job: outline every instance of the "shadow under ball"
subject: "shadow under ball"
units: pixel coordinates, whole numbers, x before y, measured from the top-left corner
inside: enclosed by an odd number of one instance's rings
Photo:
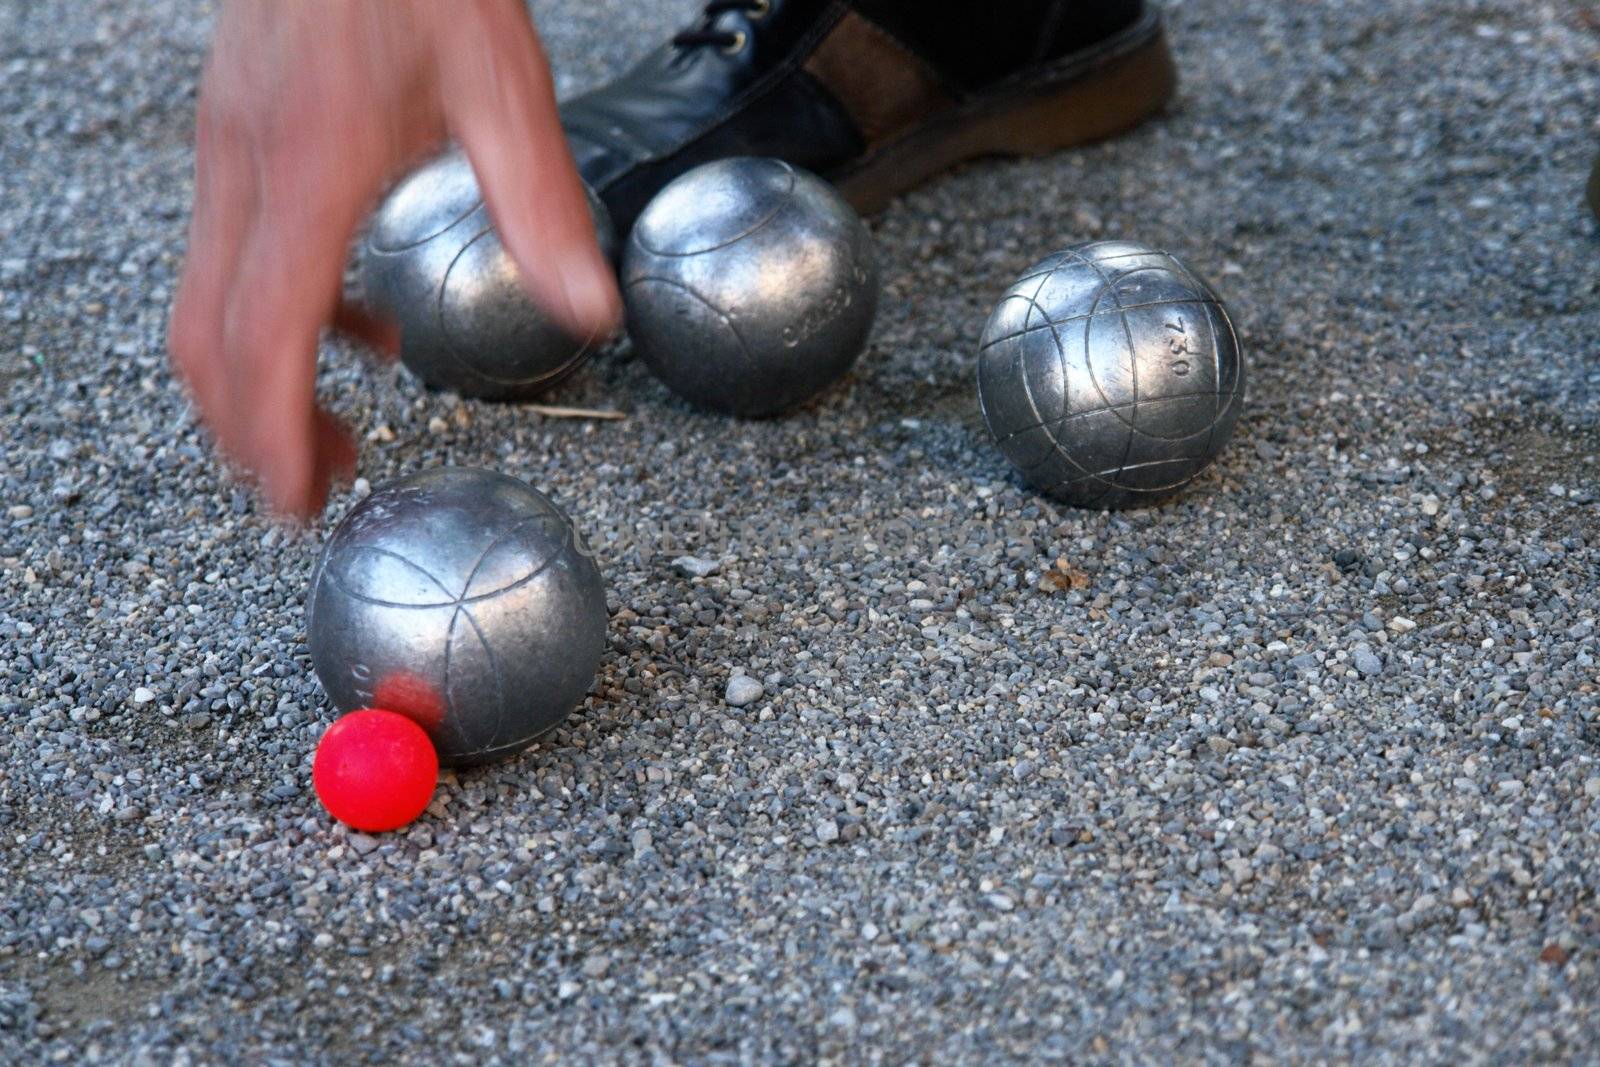
[[[756,417],[775,414],[813,398],[842,377],[865,348],[874,318],[880,286],[869,231],[851,207],[824,181],[775,159],[733,158],[702,165],[670,182],[641,213],[624,251],[623,284],[630,338],[641,359],[677,394],[699,406],[734,415]]]
[[[1210,466],[1230,438],[1245,400],[1245,371],[1235,330],[1226,310],[1211,288],[1171,255],[1133,242],[1105,241],[1076,245],[1035,263],[1002,297],[984,327],[978,361],[978,392],[982,414],[1001,451],[1031,485],[1071,506],[1117,508],[1149,504],[1176,491]]]
[[[314,572],[308,602],[308,643],[317,677],[340,712],[374,706],[407,715],[428,730],[443,763],[460,766],[484,763],[518,752],[563,721],[592,685],[601,660],[608,623],[603,579],[583,540],[566,515],[545,497],[518,479],[483,469],[436,468],[384,484],[354,507],[331,534]]]
[[[401,333],[401,361],[428,385],[486,399],[525,399],[547,390],[573,372],[605,338],[576,339],[552,322],[521,286],[517,269],[493,228],[470,163],[463,153],[453,150],[422,166],[395,188],[374,216],[360,257],[368,302],[397,321]],[[615,233],[605,207],[586,185],[585,190],[601,247],[609,261],[615,259]]]

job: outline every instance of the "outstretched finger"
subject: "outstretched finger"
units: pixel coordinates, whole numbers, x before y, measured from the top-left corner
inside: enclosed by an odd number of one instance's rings
[[[356,467],[357,454],[355,441],[348,429],[332,415],[315,407],[313,412],[316,458],[313,468],[315,475],[311,488],[310,498],[319,504],[326,499],[334,483],[352,477]]]
[[[448,123],[472,162],[500,237],[517,266],[523,283],[538,303],[573,334],[584,338],[614,330],[621,311],[614,275],[599,249],[583,189],[561,127],[549,68],[525,8],[519,0],[480,0],[484,18],[459,21],[443,46],[441,75]]]
[[[228,280],[234,275],[256,208],[256,188],[249,161],[248,140],[241,129],[203,105],[197,117],[194,205],[184,265],[168,326],[169,353],[179,377],[189,389],[202,418],[225,453],[237,457],[239,441],[232,432],[224,341]]]
[[[273,170],[286,184],[263,195],[260,211],[243,250],[229,299],[224,344],[229,366],[228,389],[243,460],[258,476],[271,507],[279,513],[305,518],[320,508],[335,467],[351,447],[340,443],[343,431],[315,407],[314,392],[318,342],[323,327],[332,321],[339,299],[346,248],[360,218],[361,198],[341,194],[336,182],[324,182],[328,161],[310,157]]]

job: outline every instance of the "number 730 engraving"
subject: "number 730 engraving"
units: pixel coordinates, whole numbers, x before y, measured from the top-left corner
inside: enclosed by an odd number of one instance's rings
[[[1191,365],[1188,357],[1196,354],[1190,346],[1190,339],[1183,317],[1179,316],[1176,322],[1169,322],[1164,325],[1173,333],[1167,339],[1171,360],[1168,367],[1175,376],[1187,376]]]

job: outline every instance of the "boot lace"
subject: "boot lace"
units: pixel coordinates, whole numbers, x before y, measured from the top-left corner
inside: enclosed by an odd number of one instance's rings
[[[708,46],[731,50],[740,47],[745,39],[742,33],[721,28],[716,24],[721,15],[730,12],[741,12],[748,16],[758,17],[766,12],[770,5],[770,0],[709,0],[704,9],[703,16],[698,26],[682,31],[673,37],[672,42],[677,48],[686,49]]]

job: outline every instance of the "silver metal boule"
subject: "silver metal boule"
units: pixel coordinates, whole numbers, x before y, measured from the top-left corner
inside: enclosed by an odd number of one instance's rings
[[[315,671],[333,703],[342,711],[376,706],[408,715],[429,731],[442,762],[460,766],[487,762],[519,751],[559,724],[578,703],[595,679],[604,646],[608,621],[602,575],[569,518],[548,499],[518,479],[479,468],[438,468],[386,483],[354,507],[334,530],[314,571],[308,602],[308,641]]]
[[[814,397],[842,376],[865,348],[874,318],[879,286],[870,233],[851,207],[824,181],[778,160],[748,157],[719,160],[691,170],[665,186],[640,215],[624,251],[622,276],[630,337],[639,356],[674,391],[692,403],[721,412],[753,417],[775,414]]]
[[[470,163],[461,151],[450,151],[420,168],[396,187],[375,215],[360,256],[368,302],[397,321],[401,336],[401,360],[428,385],[482,398],[519,400],[543,392],[574,371],[604,338],[575,339],[553,323],[521,287],[516,267],[492,226]],[[608,260],[614,259],[616,239],[608,213],[594,192],[585,187],[601,246]]]
[[[1245,371],[1236,333],[1226,309],[1210,287],[1169,254],[1133,242],[1105,241],[1076,245],[1035,263],[1002,297],[984,327],[979,353],[978,392],[983,417],[1005,456],[1033,486],[1073,506],[1112,508],[1144,505],[1176,491],[1210,465],[1230,438],[1245,400]]]

